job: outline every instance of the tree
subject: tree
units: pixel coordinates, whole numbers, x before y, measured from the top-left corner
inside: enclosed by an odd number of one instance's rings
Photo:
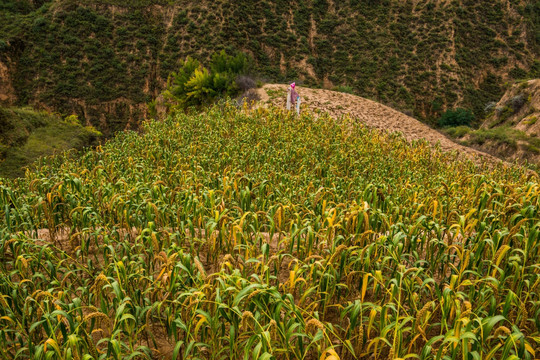
[[[240,89],[237,83],[236,79],[247,71],[249,62],[247,56],[241,52],[234,55],[229,55],[224,51],[212,54],[210,64],[210,71],[194,58],[187,57],[180,69],[170,75],[167,87],[163,94],[164,98],[172,103],[165,104],[170,107],[174,102],[181,107],[198,106],[210,103],[217,97],[222,96],[234,96],[239,93]]]
[[[438,122],[439,126],[444,127],[461,126],[465,125],[466,126],[470,126],[475,119],[473,112],[471,110],[459,108],[455,110],[447,110],[441,117]]]
[[[181,103],[185,103],[187,100],[187,93],[188,91],[186,87],[187,84],[194,74],[196,70],[202,66],[199,61],[190,57],[187,57],[184,63],[177,73],[172,73],[169,77],[167,89],[166,93],[163,95],[167,98],[173,98]]]
[[[211,58],[210,67],[212,73],[229,73],[238,75],[244,73],[247,69],[248,65],[248,61],[247,56],[243,53],[239,52],[234,56],[229,55],[223,50],[213,54]]]
[[[202,105],[211,101],[216,94],[216,92],[213,87],[213,78],[205,67],[201,67],[197,69],[196,68],[193,74],[189,80],[185,85],[186,93],[186,105]]]

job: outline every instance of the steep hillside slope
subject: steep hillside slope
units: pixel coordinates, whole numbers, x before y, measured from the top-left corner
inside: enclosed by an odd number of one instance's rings
[[[496,163],[502,161],[489,154],[455,143],[442,134],[423,123],[407,115],[379,103],[353,95],[327,90],[296,87],[302,98],[302,109],[326,113],[336,119],[345,116],[349,116],[367,126],[385,131],[401,133],[407,141],[427,140],[432,146],[439,146],[444,151],[454,152],[459,156],[469,157],[479,163],[487,162]],[[286,108],[286,85],[269,84],[258,90],[262,102],[282,108]]]
[[[468,145],[502,158],[521,161],[526,160],[530,163],[540,165],[540,123],[538,119],[540,115],[540,79],[525,81],[514,83],[499,101],[488,104],[486,108],[489,114],[480,128],[476,130],[465,127],[451,128],[446,131],[464,145]]]
[[[497,104],[489,104],[489,109],[491,113],[483,124],[483,128],[491,128],[498,126],[511,125],[531,136],[540,136],[540,122],[537,121],[540,116],[540,79],[535,79],[514,84],[504,95]]]
[[[81,126],[75,118],[71,117],[66,121],[55,115],[24,108],[8,108],[0,107],[0,177],[16,177],[24,175],[26,167],[30,165],[40,157],[56,154],[69,149],[81,149],[86,146],[96,145],[102,135],[93,128]]]
[[[437,117],[444,108],[458,104],[471,108],[481,117],[486,102],[498,100],[502,94],[502,84],[509,79],[531,76],[539,72],[538,51],[540,1],[481,0],[414,0],[372,0],[368,1],[300,0],[292,2],[263,0],[216,1],[114,0],[91,0],[82,2],[71,0],[4,0],[0,6],[0,70],[2,74],[0,99],[19,104],[33,104],[65,113],[75,112],[88,123],[109,132],[131,126],[145,113],[144,104],[162,90],[169,73],[188,55],[205,58],[218,49],[244,50],[253,56],[257,71],[269,80],[281,81],[299,79],[311,86],[347,86],[351,91],[412,113],[417,117],[428,120]]]

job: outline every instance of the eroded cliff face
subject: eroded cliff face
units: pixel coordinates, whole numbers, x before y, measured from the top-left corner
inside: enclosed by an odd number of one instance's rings
[[[16,101],[15,91],[13,87],[11,73],[10,68],[7,64],[0,60],[0,105],[7,106],[13,105]]]

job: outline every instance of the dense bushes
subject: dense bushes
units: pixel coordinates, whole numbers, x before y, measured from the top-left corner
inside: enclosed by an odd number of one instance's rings
[[[163,94],[165,99],[169,101],[169,105],[173,105],[177,104],[181,107],[198,106],[211,103],[217,98],[236,95],[242,90],[247,90],[255,85],[255,82],[245,75],[249,68],[250,61],[246,55],[242,53],[238,53],[235,55],[229,55],[223,50],[212,55],[209,66],[210,70],[203,66],[198,60],[188,57],[180,68],[178,72],[173,72],[169,78],[167,89]]]
[[[473,113],[469,110],[461,108],[454,110],[447,110],[441,117],[438,122],[438,125],[442,127],[461,126],[470,126],[474,122],[475,118]]]

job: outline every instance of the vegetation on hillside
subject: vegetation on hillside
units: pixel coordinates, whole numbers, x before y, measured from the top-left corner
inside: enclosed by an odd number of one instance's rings
[[[502,158],[522,161],[526,160],[534,165],[540,165],[540,128],[536,122],[540,114],[540,79],[527,81],[520,81],[513,84],[499,101],[487,104],[485,110],[488,115],[478,129],[474,129],[465,122],[459,121],[457,117],[451,117],[441,118],[440,123],[448,122],[449,127],[443,130],[452,137],[466,145],[476,147]],[[451,114],[456,115],[456,112],[446,112]]]
[[[95,128],[82,126],[75,115],[70,116],[63,120],[55,115],[24,108],[6,108],[0,107],[0,177],[12,177],[23,176],[27,167],[40,157],[50,155],[72,149],[82,149],[83,147],[97,144],[101,134]]]
[[[223,102],[200,114],[176,113],[161,121],[143,123],[142,134],[126,131],[104,145],[77,158],[61,156],[42,160],[37,170],[16,181],[4,181],[0,186],[0,350],[3,358],[120,359],[140,358],[193,359],[354,359],[536,359],[540,343],[540,278],[537,266],[540,255],[540,189],[537,177],[520,168],[483,168],[433,149],[425,142],[409,144],[398,135],[376,132],[346,117],[337,122],[305,113],[300,117],[275,109],[240,110]]]
[[[234,55],[229,55],[223,50],[212,55],[210,63],[210,71],[198,61],[190,57],[188,57],[178,71],[171,74],[168,81],[167,87],[163,95],[169,106],[174,105],[184,108],[191,106],[211,105],[217,99],[234,96],[238,95],[240,91],[255,87],[255,81],[245,75],[249,67],[249,59],[245,54],[241,53]]]
[[[106,119],[108,133],[124,128],[128,118],[140,119],[146,103],[157,96],[164,88],[168,74],[178,70],[187,55],[205,63],[216,50],[243,51],[253,55],[257,71],[270,81],[302,79],[306,85],[340,87],[411,113],[418,117],[435,123],[445,109],[459,106],[472,110],[478,119],[483,118],[486,103],[500,99],[506,81],[518,78],[539,76],[540,2],[523,0],[508,2],[502,0],[426,1],[417,2],[410,0],[352,1],[302,0],[292,2],[261,0],[175,2],[166,0],[93,0],[83,2],[68,0],[5,0],[0,6],[0,60],[10,67],[19,104],[40,102],[66,114],[77,113],[99,128],[103,114]]]
[[[472,111],[465,109],[460,108],[453,110],[448,110],[444,113],[442,115],[437,124],[442,127],[469,126],[473,125],[475,119],[474,115]]]

